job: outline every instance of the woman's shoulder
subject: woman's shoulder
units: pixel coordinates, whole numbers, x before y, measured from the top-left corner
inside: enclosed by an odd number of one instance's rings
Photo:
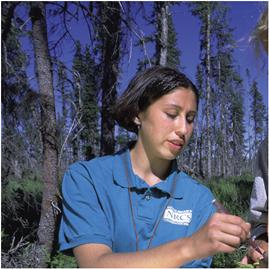
[[[120,160],[119,156],[125,152],[126,151],[122,150],[113,154],[97,157],[94,158],[88,161],[78,161],[70,165],[67,170],[66,174],[74,174],[82,176],[89,179],[97,179],[100,177],[102,178],[112,176],[114,170],[116,165]]]
[[[75,171],[80,170],[78,171],[83,171],[83,170],[87,171],[92,170],[97,170],[101,168],[108,168],[112,162],[113,160],[113,155],[108,155],[106,156],[96,157],[88,161],[84,160],[80,160],[73,163],[69,166],[68,170]]]

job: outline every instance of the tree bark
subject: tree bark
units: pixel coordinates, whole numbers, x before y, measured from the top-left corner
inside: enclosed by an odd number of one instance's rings
[[[218,83],[220,90],[221,88],[223,92],[222,94],[223,96],[220,101],[220,124],[221,136],[220,141],[219,162],[218,167],[219,165],[219,175],[222,176],[226,175],[226,163],[227,165],[226,159],[228,155],[227,149],[227,145],[226,141],[228,141],[227,136],[226,128],[227,122],[225,107],[226,98],[225,97],[226,95],[225,90],[223,90],[224,85],[221,82],[221,73],[222,75],[221,68],[221,63],[219,59],[218,60]]]
[[[46,267],[47,255],[51,253],[55,235],[55,228],[56,220],[52,205],[53,201],[55,204],[57,197],[57,153],[56,130],[56,118],[53,86],[52,69],[48,47],[47,30],[45,15],[45,8],[43,2],[32,2],[30,12],[33,30],[33,42],[35,58],[35,68],[40,92],[41,114],[41,132],[43,147],[43,170],[42,174],[43,186],[43,193],[41,209],[41,216],[38,229],[38,245],[37,258],[39,261],[40,267]]]
[[[114,135],[115,123],[112,117],[110,112],[110,108],[114,105],[116,97],[116,91],[118,72],[118,68],[120,53],[120,25],[121,21],[120,12],[120,6],[118,2],[100,2],[101,8],[101,14],[103,14],[103,48],[102,54],[103,66],[103,75],[101,84],[102,90],[102,105],[101,114],[102,118],[101,127],[101,155],[111,154],[114,153],[115,141]]]
[[[2,42],[6,42],[8,35],[11,29],[11,25],[14,14],[14,12],[16,8],[19,4],[21,2],[3,2],[1,7],[3,13],[4,8],[7,8],[7,13],[5,17],[6,17],[5,21],[2,24]],[[4,14],[2,13],[2,15]]]
[[[158,64],[164,66],[167,64],[168,46],[168,18],[169,6],[167,2],[157,2],[158,7],[157,12],[158,12],[157,17],[157,21],[159,34],[160,38],[158,39],[157,40],[158,44],[157,45],[158,50],[157,48],[158,56],[157,54],[158,60]]]
[[[206,115],[207,135],[207,173],[208,179],[211,179],[212,175],[211,158],[211,122],[210,118],[211,112],[211,85],[210,81],[211,69],[210,55],[211,51],[210,45],[211,41],[211,16],[210,11],[211,13],[209,2],[208,4],[208,10],[206,28]]]

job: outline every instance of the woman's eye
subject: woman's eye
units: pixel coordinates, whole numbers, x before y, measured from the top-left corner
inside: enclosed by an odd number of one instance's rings
[[[167,113],[166,114],[169,118],[174,119],[177,117],[177,114]]]
[[[195,116],[189,116],[186,118],[188,123],[193,123],[195,119]]]

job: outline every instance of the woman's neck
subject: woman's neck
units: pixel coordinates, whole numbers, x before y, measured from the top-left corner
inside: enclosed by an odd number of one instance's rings
[[[147,184],[151,186],[156,184],[160,182],[165,179],[168,175],[171,167],[171,161],[158,158],[153,158],[150,154],[146,152],[141,142],[137,141],[137,142],[134,146],[130,151],[130,154],[132,166],[134,173],[144,180]]]

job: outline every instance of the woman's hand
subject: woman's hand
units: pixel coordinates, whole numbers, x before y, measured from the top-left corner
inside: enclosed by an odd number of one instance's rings
[[[221,252],[229,253],[234,251],[240,244],[248,239],[250,234],[250,229],[251,225],[243,220],[242,218],[233,215],[220,213],[215,213],[209,221],[198,231],[192,235],[192,246],[193,254],[196,259],[214,255],[215,254]]]
[[[264,256],[261,253],[264,253],[268,251],[268,242],[267,242],[263,240],[255,240],[256,245],[258,246],[261,252],[260,254],[257,250],[256,250],[251,246],[249,246],[248,251],[246,257],[245,255],[241,261],[242,264],[252,264],[258,262],[262,261],[260,260],[265,260]],[[266,263],[268,263],[268,259],[267,261],[263,261]]]

